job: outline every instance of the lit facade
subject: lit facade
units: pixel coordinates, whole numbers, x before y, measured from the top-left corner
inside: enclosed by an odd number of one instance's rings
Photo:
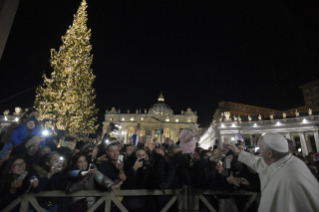
[[[302,116],[297,116],[290,118],[281,118],[264,120],[252,121],[235,121],[231,120],[227,121],[214,121],[207,131],[201,138],[200,142],[200,146],[207,148],[214,145],[215,140],[218,139],[220,145],[224,142],[230,142],[234,143],[238,140],[242,140],[246,145],[251,145],[251,136],[254,134],[258,139],[262,133],[269,132],[274,132],[282,134],[283,136],[292,140],[297,148],[301,148],[303,154],[306,155],[310,152],[318,152],[319,148],[319,139],[318,135],[319,119],[319,115],[314,115],[310,112],[308,115]]]
[[[148,135],[151,139],[158,136],[155,132],[155,130],[163,130],[163,134],[159,138],[160,143],[167,137],[171,139],[175,142],[178,140],[179,134],[181,128],[187,128],[191,122],[197,123],[197,119],[198,119],[196,111],[194,112],[189,108],[185,111],[181,110],[181,114],[174,114],[172,110],[169,105],[165,104],[165,100],[162,94],[158,97],[158,102],[153,105],[149,110],[136,110],[135,113],[130,113],[129,109],[126,113],[121,113],[121,111],[113,107],[110,111],[108,109],[105,114],[105,119],[103,123],[103,135],[107,130],[107,128],[111,122],[121,125],[122,128],[117,132],[125,137],[125,144],[134,133],[136,131],[134,130],[138,123],[142,124],[141,125],[141,129],[138,134],[140,136]]]
[[[16,106],[15,111],[11,116],[9,110],[4,111],[2,116],[1,114],[0,117],[0,134],[4,132],[9,125],[14,122],[18,122],[18,121],[22,114],[22,112],[21,108],[17,107]]]

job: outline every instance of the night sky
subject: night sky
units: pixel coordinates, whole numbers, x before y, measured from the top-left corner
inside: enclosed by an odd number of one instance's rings
[[[166,101],[176,113],[189,108],[197,110],[201,126],[207,126],[212,120],[212,116],[220,101],[224,100],[283,110],[304,105],[303,96],[298,86],[310,82],[319,78],[319,4],[318,0],[296,1],[291,0],[261,1],[237,1],[236,3],[227,1],[154,1],[88,0],[88,27],[92,29],[93,60],[92,69],[97,78],[94,84],[97,95],[96,101],[99,112],[99,123],[103,122],[105,110],[113,106],[125,113],[128,108],[134,113],[136,108],[147,109],[156,102],[162,90]],[[51,48],[58,48],[62,44],[61,37],[72,23],[73,17],[82,0],[21,0],[0,64],[0,101],[42,83],[43,71],[48,75],[52,72],[49,61]],[[33,104],[35,97],[35,88],[19,96],[0,103],[0,112],[9,109],[13,113],[15,105],[25,108]]]

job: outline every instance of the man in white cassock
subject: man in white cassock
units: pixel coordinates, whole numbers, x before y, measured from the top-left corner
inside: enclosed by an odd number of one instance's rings
[[[259,151],[262,157],[259,157],[247,152],[241,151],[233,144],[225,143],[223,144],[224,148],[231,150],[237,155],[239,160],[247,165],[258,173],[261,181],[261,199],[258,211],[261,212],[306,212],[319,211],[319,184],[307,166],[298,158],[290,154],[287,141],[283,136],[277,133],[264,133],[258,140]]]

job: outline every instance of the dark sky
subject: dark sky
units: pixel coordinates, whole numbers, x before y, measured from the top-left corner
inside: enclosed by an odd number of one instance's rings
[[[208,126],[219,101],[224,100],[283,110],[303,105],[303,96],[298,86],[319,78],[319,2],[315,0],[240,1],[236,3],[226,1],[174,1],[150,1],[132,0],[128,1],[88,0],[88,27],[92,29],[93,61],[92,68],[97,77],[94,85],[97,95],[96,103],[99,109],[99,123],[103,121],[103,114],[113,106],[125,112],[129,107],[132,113],[137,108],[148,108],[157,101],[161,90],[167,102],[177,114],[189,107],[198,112],[200,125]],[[81,0],[21,0],[4,53],[0,62],[0,101],[11,96],[42,83],[42,72],[49,74],[52,70],[49,63],[51,47],[58,49],[62,42],[61,38],[71,23]],[[12,112],[15,106],[25,108],[32,105],[35,98],[35,91],[32,90],[0,104],[0,113],[8,108]]]

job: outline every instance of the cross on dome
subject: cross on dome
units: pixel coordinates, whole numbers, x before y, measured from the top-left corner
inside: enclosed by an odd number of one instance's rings
[[[164,102],[165,100],[163,95],[162,92],[161,93],[158,99],[159,102]]]

